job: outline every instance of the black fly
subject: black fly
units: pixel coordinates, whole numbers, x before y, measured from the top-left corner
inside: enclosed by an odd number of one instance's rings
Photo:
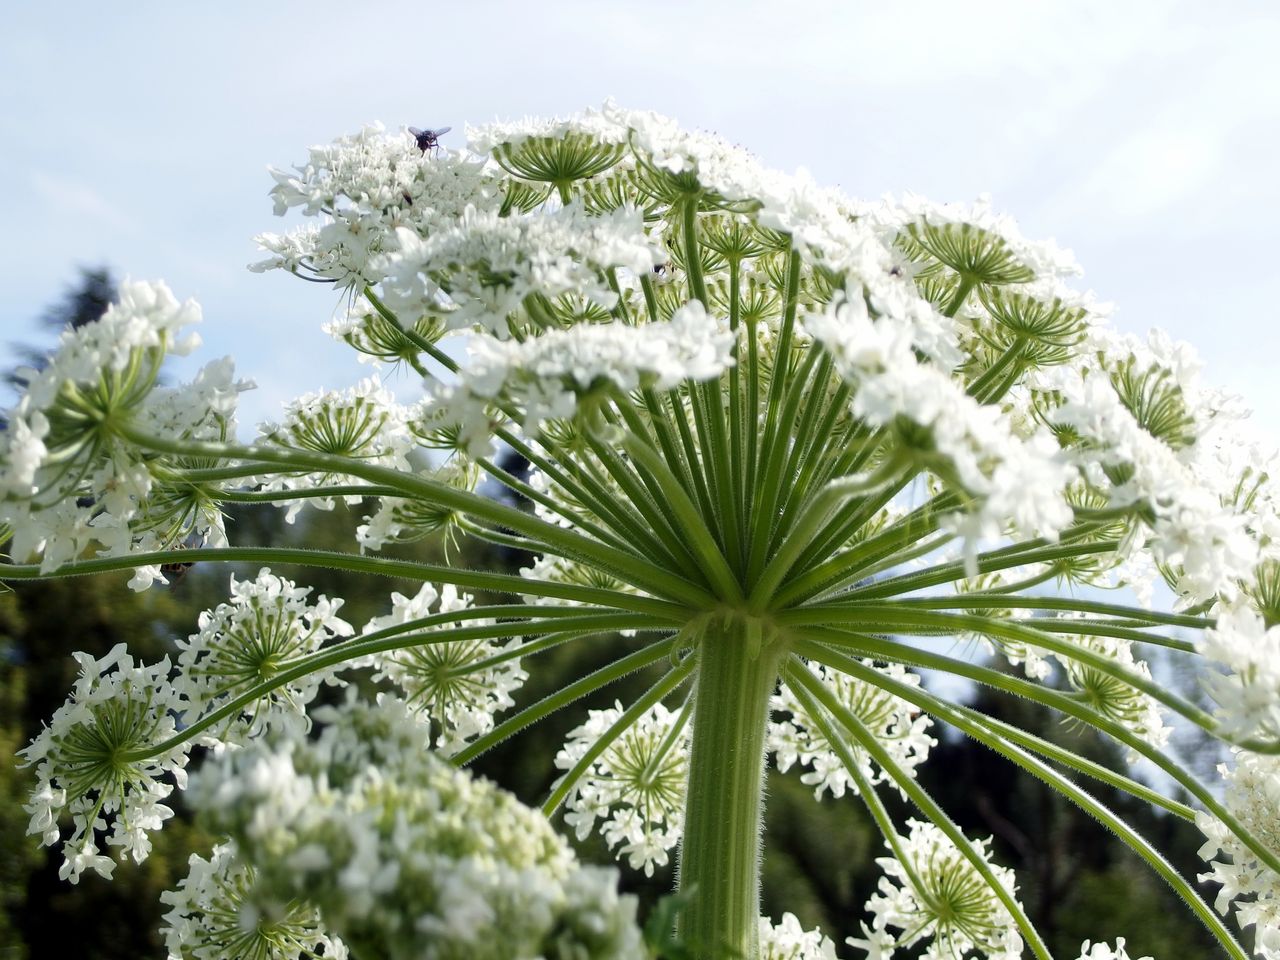
[[[452,129],[448,126],[437,129],[428,129],[424,130],[410,126],[407,131],[415,138],[417,147],[425,154],[429,150],[434,150],[438,148],[438,138]]]
[[[169,582],[170,589],[175,589],[185,578],[191,568],[195,565],[195,561],[179,561],[163,564],[160,568],[161,572]],[[193,533],[183,542],[173,546],[177,549],[189,549],[205,546],[205,540],[197,534]]]

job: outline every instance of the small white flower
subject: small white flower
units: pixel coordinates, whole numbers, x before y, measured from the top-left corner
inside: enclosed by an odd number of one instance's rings
[[[377,956],[495,959],[514,956],[573,956],[588,960],[640,960],[646,955],[635,919],[635,900],[618,897],[613,873],[582,868],[546,818],[490,784],[449,766],[427,749],[423,727],[404,702],[384,697],[376,707],[349,700],[342,710],[317,710],[317,719],[326,725],[317,739],[305,739],[293,731],[281,731],[242,750],[225,752],[219,764],[203,768],[193,787],[194,801],[216,824],[232,833],[266,903],[303,900],[315,905],[326,928],[362,952]],[[245,775],[264,765],[272,771],[269,779]]]
[[[239,581],[232,575],[229,601],[200,614],[198,632],[179,642],[177,686],[190,703],[190,720],[272,677],[312,654],[336,638],[351,635],[353,627],[336,615],[344,601],[321,596],[313,603],[307,603],[312,588],[299,586],[262,568],[255,579]],[[243,707],[241,714],[249,724],[242,730],[229,721],[218,736],[235,738],[289,714],[300,720],[323,680],[333,678],[317,671],[279,687]]]
[[[910,820],[908,835],[898,838],[911,868],[909,872],[895,856],[876,860],[886,871],[866,908],[874,914],[873,930],[880,931],[891,927],[900,930],[897,944],[907,948],[923,941],[927,943],[921,956],[927,960],[961,960],[975,949],[992,960],[1018,960],[1022,955],[1023,943],[1011,914],[975,868],[935,825]],[[991,864],[996,878],[1011,895],[1015,890],[1013,871]],[[984,861],[989,862],[988,840],[973,844]]]
[[[573,826],[579,839],[587,838],[599,819],[600,831],[619,858],[626,857],[631,866],[651,876],[656,866],[664,866],[682,834],[684,801],[687,784],[688,746],[686,735],[675,727],[680,718],[658,703],[635,721],[592,762],[566,798],[566,822]],[[554,762],[561,771],[573,768],[623,713],[620,703],[607,710],[591,710],[587,722],[571,731],[564,747],[558,752]]]
[[[924,761],[937,741],[927,734],[933,722],[908,702],[868,683],[840,673],[821,664],[810,663],[807,668],[854,714],[889,753],[902,770],[912,773]],[[790,714],[790,719],[769,722],[768,746],[775,754],[779,771],[786,773],[794,763],[810,769],[801,776],[801,782],[814,787],[816,797],[820,799],[826,791],[838,799],[848,790],[856,795],[858,790],[856,783],[827,739],[795,697],[785,682],[772,700],[772,709]],[[857,760],[862,774],[872,783],[889,780],[889,774],[873,765],[869,753],[850,742],[849,750]],[[916,687],[920,678],[896,663],[882,666],[862,661],[867,666],[882,672],[893,679]]]
[[[151,850],[146,831],[157,830],[173,811],[159,802],[170,794],[175,783],[184,787],[188,745],[153,751],[177,732],[174,715],[184,705],[169,681],[169,660],[150,666],[137,666],[120,643],[99,660],[81,652],[75,655],[81,669],[69,700],[21,753],[27,763],[36,766],[37,784],[25,809],[31,814],[28,833],[40,836],[44,846],[59,841],[58,816],[69,811],[75,828],[63,846],[65,860],[59,875],[75,883],[86,868],[110,877],[114,862],[99,852],[97,834],[110,828],[107,843],[140,863]],[[149,753],[153,755],[134,760],[128,755]]]
[[[448,636],[449,625],[433,628],[415,644],[407,640],[403,648],[374,655],[366,660],[376,668],[375,678],[393,682],[422,721],[431,725],[435,748],[446,756],[457,752],[469,741],[492,730],[495,714],[513,705],[512,693],[520,687],[528,675],[515,654],[522,645],[518,638],[503,643],[485,640],[434,641],[431,633]],[[425,583],[413,598],[392,593],[393,613],[371,619],[363,630],[367,634],[397,627],[432,614],[470,610],[474,599],[468,594],[459,595],[454,585],[445,585],[439,594],[430,583]],[[492,620],[472,619],[459,622],[469,626],[491,625]],[[513,654],[504,660],[480,668],[483,662],[505,654]]]
[[[782,921],[775,926],[767,917],[760,917],[758,928],[760,942],[761,960],[836,960],[835,944],[819,930],[805,931],[794,914],[783,913]]]

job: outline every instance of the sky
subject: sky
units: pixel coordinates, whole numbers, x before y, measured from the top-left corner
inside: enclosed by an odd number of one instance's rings
[[[255,233],[282,229],[270,210],[268,165],[284,167],[304,159],[307,146],[356,130],[365,122],[454,128],[443,145],[458,148],[467,122],[573,112],[612,97],[625,106],[657,110],[740,143],[779,169],[808,168],[818,180],[865,199],[911,191],[933,199],[968,202],[985,192],[1033,238],[1051,237],[1073,250],[1087,273],[1081,282],[1115,305],[1114,324],[1137,334],[1157,325],[1200,349],[1207,381],[1244,395],[1263,431],[1280,438],[1276,274],[1280,253],[1280,57],[1280,5],[1239,0],[1228,7],[1197,2],[742,2],[733,4],[564,2],[440,3],[8,4],[0,43],[0,181],[8,186],[0,239],[0,344],[41,341],[36,320],[74,278],[77,265],[108,265],[118,276],[166,280],[180,298],[195,297],[204,307],[202,362],[229,353],[260,388],[242,403],[243,420],[273,417],[283,401],[305,391],[346,386],[367,371],[319,330],[337,308],[334,291],[280,274],[251,274]]]

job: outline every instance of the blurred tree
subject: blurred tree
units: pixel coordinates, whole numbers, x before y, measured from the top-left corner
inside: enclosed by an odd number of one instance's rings
[[[26,960],[28,953],[16,921],[27,895],[27,878],[43,858],[26,834],[27,818],[22,806],[30,786],[28,773],[8,764],[0,766],[0,960]],[[12,756],[24,745],[23,709],[25,705],[25,675],[12,666],[5,650],[0,649],[3,660],[0,666],[0,755]]]
[[[62,299],[43,313],[40,318],[40,325],[58,333],[67,328],[78,328],[100,318],[116,297],[116,283],[109,268],[105,266],[93,267],[80,267],[78,280],[64,290]],[[22,367],[42,369],[47,361],[48,348],[21,343],[9,343],[10,349],[19,360],[19,366],[5,374],[4,378],[11,386],[21,388],[26,382]]]

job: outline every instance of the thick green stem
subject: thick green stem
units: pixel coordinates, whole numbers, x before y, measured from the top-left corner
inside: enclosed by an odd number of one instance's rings
[[[762,821],[765,742],[770,698],[775,690],[782,651],[780,643],[766,643],[753,657],[741,630],[710,630],[703,636],[698,649],[698,673],[684,834],[680,866],[680,890],[692,895],[681,921],[682,938],[701,960],[730,956],[753,960],[758,956],[757,925],[759,914],[759,863]]]

